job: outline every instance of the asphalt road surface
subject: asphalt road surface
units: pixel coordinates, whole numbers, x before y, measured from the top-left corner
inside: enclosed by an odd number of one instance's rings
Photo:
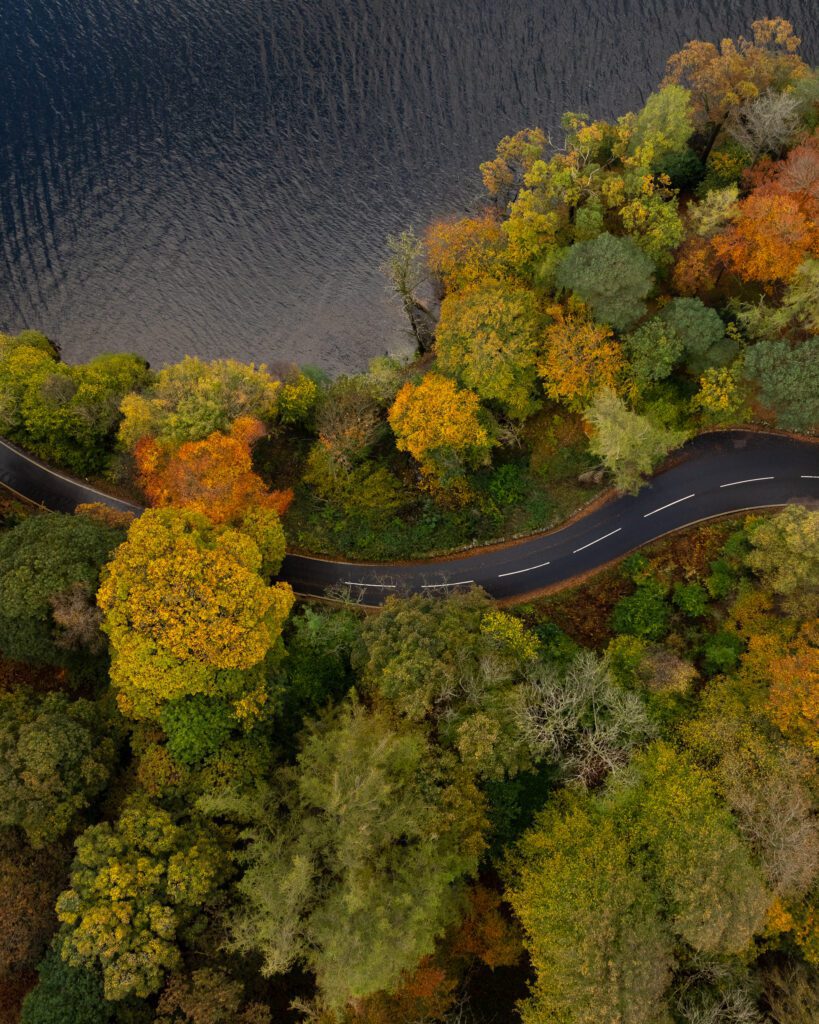
[[[819,445],[785,436],[744,431],[728,431],[703,435],[683,447],[679,462],[651,479],[636,496],[619,496],[564,528],[501,547],[484,549],[441,561],[414,562],[400,565],[340,562],[292,554],[285,558],[279,578],[288,582],[302,596],[345,596],[366,605],[380,605],[389,595],[422,592],[440,593],[477,584],[498,600],[519,597],[587,573],[663,535],[701,521],[731,513],[795,503],[819,506]],[[0,481],[16,493],[57,511],[70,511],[81,502],[101,501],[119,509],[140,512],[140,507],[107,495],[41,464],[5,441],[0,441]]]

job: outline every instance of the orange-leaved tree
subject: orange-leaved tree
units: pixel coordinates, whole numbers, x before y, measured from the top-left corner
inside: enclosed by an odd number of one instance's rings
[[[488,428],[488,421],[481,416],[479,399],[474,392],[460,388],[449,378],[429,372],[418,384],[407,382],[399,392],[389,412],[389,422],[395,434],[397,448],[409,453],[419,464],[422,473],[431,484],[446,489],[463,489],[465,469],[488,464],[494,440]]]
[[[797,197],[764,187],[757,190],[740,203],[738,220],[711,240],[714,251],[727,266],[745,280],[767,284],[791,279],[806,256],[819,254],[819,228],[815,220],[805,213]]]
[[[214,432],[202,441],[186,442],[176,449],[166,447],[147,436],[136,445],[135,456],[142,486],[152,505],[158,507],[170,505],[190,509],[205,515],[214,523],[234,522],[251,507],[269,508],[282,515],[292,499],[292,491],[268,491],[252,467],[251,444],[266,433],[261,421],[248,417],[241,417],[233,423],[229,434]]]
[[[813,620],[804,624],[795,638],[768,663],[770,682],[768,701],[768,712],[772,720],[784,734],[801,741],[815,754],[819,754],[819,625]]]
[[[583,408],[599,388],[615,387],[626,363],[620,344],[615,340],[611,328],[594,322],[580,303],[573,303],[569,308],[556,304],[547,310],[553,321],[546,329],[543,351],[538,363],[538,371],[543,381],[544,390],[549,397],[566,405],[571,409],[577,411]]]
[[[500,220],[490,211],[480,216],[434,222],[427,230],[425,237],[428,265],[433,274],[439,277],[448,291],[456,290],[484,277],[491,276],[496,268],[499,256],[505,244],[505,239]]]

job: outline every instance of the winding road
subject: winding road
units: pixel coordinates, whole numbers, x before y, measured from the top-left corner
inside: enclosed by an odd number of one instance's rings
[[[446,591],[477,584],[498,600],[518,598],[584,575],[659,537],[701,521],[731,513],[795,503],[819,506],[819,444],[782,435],[736,430],[701,435],[685,445],[676,464],[654,476],[636,496],[618,496],[566,526],[513,543],[460,554],[444,560],[418,561],[404,564],[350,563],[290,554],[285,559],[278,579],[288,581],[300,596],[346,596],[365,605],[379,605],[391,594]],[[57,511],[71,511],[79,503],[96,501],[139,514],[142,508],[104,493],[40,463],[7,442],[0,440],[0,482],[21,496]]]

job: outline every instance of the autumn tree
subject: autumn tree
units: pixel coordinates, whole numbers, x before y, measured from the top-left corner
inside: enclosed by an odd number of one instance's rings
[[[58,939],[61,956],[72,967],[98,968],[103,975],[105,999],[120,1000],[132,994],[142,999],[160,990],[168,973],[179,969],[181,957],[177,942],[178,931],[192,921],[215,895],[227,869],[225,858],[212,833],[193,821],[177,822],[169,812],[148,803],[134,800],[127,804],[115,824],[104,823],[90,827],[78,838],[69,887],[57,899],[57,916],[63,926]]]
[[[785,735],[805,744],[814,754],[819,753],[819,663],[819,632],[815,623],[810,621],[803,624],[798,634],[786,644],[775,646],[768,664],[768,673],[770,680],[767,708],[770,718]]]
[[[0,838],[0,992],[13,991],[15,980],[30,981],[34,970],[40,962],[57,925],[54,909],[54,902],[64,883],[67,866],[66,851],[60,846],[49,846],[35,852],[22,841],[8,834]],[[0,1014],[5,1008],[4,1000],[0,997]]]
[[[773,892],[783,899],[798,899],[808,892],[819,874],[819,825],[813,813],[812,785],[815,779],[815,764],[807,752],[775,740],[758,710],[742,699],[741,692],[727,680],[717,680],[710,684],[704,696],[699,714],[682,727],[687,746],[716,781],[722,795],[736,816],[741,833],[753,850],[765,873],[767,883]],[[780,681],[802,680],[806,675],[792,662],[782,668]],[[783,687],[776,698],[785,697],[786,706],[795,707],[792,694],[785,695]],[[781,662],[777,656],[772,662],[779,674]]]
[[[204,440],[184,443],[176,450],[163,448],[149,436],[137,443],[135,454],[141,484],[152,505],[159,507],[170,505],[188,509],[206,516],[214,523],[238,522],[245,511],[252,507],[268,509],[280,514],[285,510],[292,496],[291,492],[269,492],[252,468],[251,444],[263,435],[265,428],[260,421],[241,417],[232,424],[230,434],[214,433]]]
[[[646,477],[669,451],[683,443],[687,433],[655,424],[649,417],[630,411],[625,402],[609,389],[603,389],[597,393],[584,415],[592,430],[589,444],[592,452],[601,457],[614,478],[617,488],[636,494]]]
[[[747,563],[761,578],[765,585],[781,598],[783,606],[792,614],[808,618],[819,613],[819,512],[797,505],[788,505],[785,509],[770,518],[760,520],[751,527],[750,536],[753,550],[747,555]]]
[[[114,743],[106,733],[106,723],[98,707],[86,700],[72,700],[55,691],[41,697],[25,690],[12,693],[0,694],[0,827],[21,827],[34,849],[59,839],[80,820],[81,815],[105,787],[109,779],[114,759]]]
[[[52,513],[29,517],[0,536],[0,649],[8,656],[19,660],[57,664],[65,661],[68,651],[78,642],[93,647],[99,634],[99,620],[93,603],[101,568],[124,535],[122,531],[100,525],[85,516],[72,516]]]
[[[203,440],[216,431],[227,433],[234,421],[242,417],[249,417],[268,422],[275,416],[280,382],[274,379],[264,365],[245,364],[231,359],[208,362],[192,357],[185,357],[181,362],[163,367],[151,388],[145,394],[130,394],[122,402],[123,421],[119,430],[119,440],[126,449],[133,450],[139,440],[147,436],[167,445],[179,445],[185,442]]]
[[[514,135],[504,137],[498,144],[495,158],[479,165],[485,187],[490,195],[494,197],[500,206],[506,206],[515,196],[524,176],[544,154],[547,140],[544,132],[539,128],[529,128],[520,131]]]
[[[617,830],[613,821],[579,798],[543,811],[530,831],[525,834],[511,858],[510,877],[506,895],[525,929],[527,947],[535,974],[530,998],[519,1005],[524,1024],[544,1024],[555,1019],[581,1024],[658,1024],[669,1021],[663,1000],[673,964],[672,942],[660,915],[658,899],[638,872],[632,869],[628,842]]]
[[[633,240],[604,233],[590,240],[577,243],[571,247],[555,273],[557,286],[573,293],[589,306],[595,319],[618,330],[625,330],[645,313],[645,300],[653,286],[654,263]]]
[[[690,91],[695,126],[709,131],[702,159],[706,159],[726,120],[744,103],[770,90],[780,91],[809,72],[808,68],[796,53],[800,43],[788,21],[779,18],[758,20],[752,23],[753,39],[723,39],[718,47],[710,42],[692,41],[668,59],[665,83],[686,85]]]
[[[452,375],[486,401],[494,401],[513,419],[523,420],[536,409],[535,387],[537,380],[536,362],[544,321],[536,296],[528,289],[486,280],[444,298],[436,339],[437,363],[441,370]]]
[[[799,98],[791,93],[780,93],[768,91],[745,102],[736,112],[728,128],[728,133],[756,159],[764,152],[779,155],[791,140],[799,125]]]
[[[264,975],[278,974],[301,962],[314,972],[323,1001],[333,1010],[381,990],[392,991],[421,958],[433,951],[435,938],[458,917],[465,876],[475,873],[482,848],[483,799],[469,777],[439,752],[433,753],[419,729],[395,724],[385,712],[370,712],[350,702],[308,727],[296,767],[282,769],[270,785],[260,785],[257,791],[206,801],[210,809],[249,821],[245,870],[238,887],[243,901],[233,917],[234,947],[243,953],[259,952]]]
[[[221,970],[205,967],[183,974],[175,974],[170,977],[158,1000],[157,1011],[153,1024],[271,1024],[270,1010],[260,1002],[249,1002],[244,998],[243,983],[232,979]]]
[[[578,411],[586,405],[595,391],[602,387],[616,388],[625,365],[621,346],[614,338],[610,328],[593,322],[581,306],[573,308],[556,305],[547,309],[552,321],[545,330],[543,352],[538,362],[538,372],[543,380],[544,390],[549,397],[565,404],[574,411]]]
[[[279,635],[293,603],[291,587],[281,582],[269,587],[260,574],[265,554],[257,541],[247,533],[211,524],[203,515],[187,510],[149,510],[132,525],[127,540],[115,553],[105,572],[97,600],[105,615],[104,628],[111,641],[113,657],[111,675],[122,711],[136,718],[155,718],[162,701],[194,693],[218,694],[240,700],[263,683],[250,669],[260,666]]]
[[[419,464],[422,474],[433,483],[446,489],[462,484],[465,470],[488,464],[494,440],[488,428],[488,419],[481,415],[478,397],[474,392],[460,388],[451,379],[429,372],[418,385],[408,381],[398,394],[389,414],[389,422],[395,434],[398,449],[408,452]]]
[[[316,430],[320,442],[339,465],[347,468],[364,459],[378,439],[383,422],[381,409],[369,386],[366,376],[351,376],[337,378],[320,396],[316,412]]]
[[[692,400],[692,406],[702,413],[707,423],[723,423],[735,421],[744,408],[744,390],[740,365],[730,367],[713,367],[706,369],[700,378],[698,391]]]
[[[746,376],[756,385],[760,400],[775,411],[778,424],[784,428],[799,431],[811,431],[819,422],[819,335],[795,344],[782,340],[763,340],[749,347],[746,352],[743,365]]]
[[[427,261],[430,269],[442,282],[447,292],[456,291],[492,275],[497,270],[497,263],[504,244],[504,235],[500,220],[490,212],[478,216],[451,221],[447,220],[435,222],[427,229],[426,236]]]
[[[798,201],[793,196],[758,189],[740,203],[736,221],[713,238],[711,243],[718,257],[744,280],[768,284],[789,280],[807,256],[819,256],[819,233],[816,226],[802,210]]]

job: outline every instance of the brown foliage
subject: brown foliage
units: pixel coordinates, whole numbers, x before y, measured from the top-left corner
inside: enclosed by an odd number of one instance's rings
[[[85,503],[77,505],[74,511],[75,515],[82,515],[101,525],[117,529],[127,530],[135,517],[133,513],[116,509],[102,503]]]
[[[54,904],[57,896],[65,883],[65,875],[69,860],[67,852],[59,847],[33,851],[27,846],[18,846],[6,839],[0,845],[0,992],[22,972],[32,972],[42,958],[48,943],[57,926]]]
[[[88,585],[81,582],[75,582],[66,590],[53,595],[50,600],[53,619],[58,628],[58,633],[55,641],[58,647],[65,649],[85,648],[93,653],[99,653],[104,649],[106,641],[101,631],[102,613],[96,605],[94,592]]]
[[[175,975],[170,978],[159,1000],[154,1024],[270,1024],[270,1010],[259,1002],[245,1003],[242,983],[232,980],[222,971],[205,968],[193,972],[189,975]]]
[[[796,53],[800,43],[789,21],[778,18],[758,20],[752,23],[753,38],[723,39],[718,47],[712,43],[697,40],[689,42],[682,50],[668,58],[666,77],[663,84],[682,84],[691,90],[694,116],[700,124],[722,122],[725,117],[744,102],[757,97],[769,89],[780,89],[794,79],[804,76],[810,70]]]

